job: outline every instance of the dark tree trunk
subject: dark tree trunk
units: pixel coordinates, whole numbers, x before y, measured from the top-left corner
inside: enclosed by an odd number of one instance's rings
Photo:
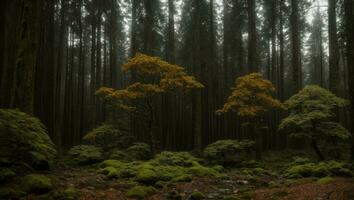
[[[255,0],[249,0],[247,1],[248,3],[248,72],[256,72],[258,71],[257,54],[257,40],[256,21]]]
[[[338,42],[337,31],[336,4],[337,0],[328,0],[328,26],[329,48],[329,89],[334,93],[338,95],[339,89],[340,78],[339,73],[339,55]]]
[[[301,62],[300,58],[301,54],[300,49],[300,40],[299,19],[299,4],[298,0],[291,0],[291,6],[290,27],[291,47],[291,51],[292,57],[291,55],[292,69],[292,79],[293,89],[292,93],[294,94],[298,92],[301,88],[302,87],[301,74]]]

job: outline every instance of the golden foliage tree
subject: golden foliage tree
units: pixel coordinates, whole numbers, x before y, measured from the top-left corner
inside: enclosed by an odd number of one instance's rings
[[[152,149],[155,150],[155,137],[152,129],[154,125],[154,109],[153,98],[159,95],[167,93],[181,91],[185,92],[192,89],[200,89],[204,87],[201,83],[196,80],[195,77],[187,75],[183,67],[169,63],[158,57],[153,57],[138,53],[135,57],[130,59],[123,67],[123,71],[134,73],[138,76],[138,81],[135,82],[123,89],[116,90],[112,88],[103,87],[97,90],[96,94],[116,107],[125,111],[132,112],[141,112],[137,109],[137,105],[144,105],[144,107],[148,112],[148,130]]]
[[[260,142],[257,142],[258,138],[258,129],[261,121],[260,117],[270,109],[280,109],[284,107],[281,102],[273,98],[272,94],[275,92],[275,88],[273,84],[268,80],[264,79],[260,73],[252,73],[247,75],[237,78],[231,94],[227,99],[225,103],[222,108],[216,111],[217,114],[222,114],[232,112],[236,112],[240,116],[248,119],[256,135],[256,145],[257,143],[256,151],[257,157],[260,158],[261,156],[261,152]]]

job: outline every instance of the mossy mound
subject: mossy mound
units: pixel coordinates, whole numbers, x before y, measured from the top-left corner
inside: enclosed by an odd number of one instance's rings
[[[189,167],[193,165],[194,164],[192,163],[197,161],[197,159],[189,153],[187,152],[176,152],[164,151],[157,155],[154,160],[160,164],[162,165],[166,165],[179,166]]]
[[[249,154],[252,150],[254,145],[254,141],[244,140],[220,140],[208,145],[204,150],[203,153],[204,157],[207,162],[212,164],[229,165],[240,165],[242,161],[247,160],[246,158],[250,155]]]
[[[87,144],[93,145],[107,150],[108,149],[125,149],[129,147],[132,143],[134,138],[127,133],[110,124],[104,124],[100,126],[99,126],[88,133],[83,137],[83,141]]]
[[[0,184],[6,182],[16,176],[16,173],[10,169],[6,168],[0,168]]]
[[[129,147],[126,151],[130,158],[130,159],[135,160],[148,160],[152,158],[152,154],[150,145],[149,145],[145,143],[135,143],[135,144]]]
[[[289,166],[285,173],[285,176],[289,178],[293,178],[312,177],[317,177],[336,176],[353,177],[353,172],[348,164],[342,162],[332,161],[327,161],[329,162],[311,163],[306,163],[297,165]]]
[[[80,165],[91,164],[99,162],[103,160],[103,156],[101,148],[96,147],[92,145],[79,145],[71,148],[68,153],[72,159],[75,163]]]
[[[334,179],[332,177],[326,176],[328,177],[324,177],[317,180],[317,183],[322,184],[326,184],[331,183]]]
[[[157,191],[154,187],[150,186],[134,186],[125,193],[126,196],[130,198],[135,198],[142,199],[146,197],[150,196],[156,193]]]
[[[0,109],[0,139],[1,143],[0,148],[0,156],[3,160],[7,160],[8,165],[16,164],[21,161],[26,163],[36,170],[46,170],[49,168],[50,164],[56,155],[56,151],[55,146],[47,134],[44,125],[40,121],[40,120],[27,114],[17,110],[5,109]]]
[[[18,199],[26,194],[26,193],[15,188],[6,187],[2,187],[1,189],[0,187],[0,199],[6,200],[11,199]]]
[[[53,185],[51,179],[46,176],[37,174],[32,174],[25,176],[22,180],[21,185],[21,189],[26,192],[29,193],[43,194],[48,192],[53,189]]]
[[[162,162],[161,159],[154,159],[146,162],[136,161],[127,163],[117,160],[107,160],[102,162],[99,166],[100,168],[98,172],[106,175],[110,178],[129,178],[139,183],[146,185],[155,185],[158,181],[169,182],[188,182],[192,180],[194,176],[217,178],[222,178],[225,176],[221,172],[211,167],[207,167],[202,165],[196,161],[194,161],[189,164],[183,163],[182,161],[174,162],[169,160],[168,162]],[[157,156],[157,158],[162,158],[158,156]]]
[[[206,198],[205,194],[199,191],[195,191],[189,196],[188,200],[201,200]]]

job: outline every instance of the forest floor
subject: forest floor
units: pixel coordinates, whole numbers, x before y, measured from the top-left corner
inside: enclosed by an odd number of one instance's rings
[[[227,179],[199,178],[193,179],[193,181],[186,183],[176,183],[167,187],[162,188],[154,195],[144,199],[151,200],[155,200],[174,199],[172,197],[177,192],[183,199],[189,199],[190,194],[195,191],[199,191],[205,194],[205,199],[221,200],[231,196],[230,200],[244,199],[263,200],[354,200],[354,179],[338,177],[327,183],[318,183],[317,179],[311,178],[295,179],[290,181],[275,175],[259,177],[255,179],[250,179],[240,174],[238,170],[230,170],[227,174]],[[57,190],[63,190],[68,187],[76,187],[80,192],[79,200],[131,200],[131,198],[126,198],[124,192],[129,188],[129,184],[126,180],[114,179],[108,179],[103,175],[97,173],[95,168],[88,166],[84,167],[59,165],[51,171],[48,175],[54,179]],[[39,198],[36,196],[26,196],[23,200],[34,200]],[[276,183],[269,187],[270,183]]]

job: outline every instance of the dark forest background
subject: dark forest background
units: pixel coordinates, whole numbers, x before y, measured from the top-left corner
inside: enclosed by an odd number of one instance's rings
[[[177,0],[1,0],[0,10],[0,108],[18,108],[39,118],[45,124],[52,139],[59,147],[68,147],[80,143],[83,135],[93,128],[105,122],[119,124],[120,128],[128,131],[142,141],[147,141],[146,125],[139,120],[139,116],[129,116],[114,109],[98,99],[94,92],[102,86],[117,88],[123,88],[135,79],[134,74],[122,73],[121,66],[138,52],[159,57],[182,66],[204,84],[205,89],[194,92],[190,95],[178,94],[167,94],[154,100],[156,121],[154,128],[160,149],[186,150],[197,149],[219,139],[228,138],[253,138],[246,121],[233,114],[215,115],[215,110],[221,107],[228,95],[236,77],[257,71],[273,82],[277,90],[275,96],[283,101],[299,91],[304,85],[317,84],[354,103],[354,5],[352,0],[332,0],[324,1],[302,0]],[[278,133],[277,127],[281,119],[286,115],[286,111],[272,111],[263,118],[266,125],[262,130],[263,149],[280,149],[291,146],[304,146],[301,141],[288,141],[286,134]],[[338,120],[348,128],[354,129],[353,105],[350,109],[336,111],[339,115]]]

